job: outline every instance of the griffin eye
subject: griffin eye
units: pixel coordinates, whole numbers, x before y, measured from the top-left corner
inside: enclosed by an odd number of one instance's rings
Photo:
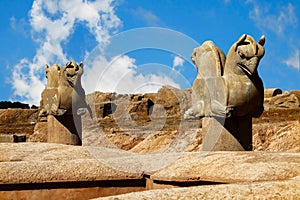
[[[239,54],[240,58],[244,59],[245,57],[245,55],[239,51],[238,52],[238,56]]]

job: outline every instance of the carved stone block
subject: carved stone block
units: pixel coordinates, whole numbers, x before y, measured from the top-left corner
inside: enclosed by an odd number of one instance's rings
[[[56,64],[50,67],[46,65],[45,69],[47,81],[47,85],[41,94],[42,98],[40,105],[39,120],[45,122],[47,117],[48,135],[48,142],[77,145],[81,143],[81,116],[86,112],[85,108],[87,108],[92,118],[92,112],[85,100],[85,92],[81,84],[81,77],[83,73],[83,65],[81,62],[78,66],[75,61],[70,61],[63,67]]]
[[[257,68],[261,58],[264,56],[264,47],[265,39],[263,35],[257,43],[251,36],[244,34],[232,45],[226,57],[222,50],[217,47],[212,41],[207,41],[193,50],[192,59],[198,70],[198,74],[193,84],[193,107],[185,112],[185,117],[189,119],[189,115],[196,117],[203,117],[205,137],[203,143],[203,150],[252,150],[252,117],[259,117],[263,111],[264,94],[263,83],[258,74]]]
[[[244,149],[239,142],[223,125],[223,120],[225,119],[210,117],[204,117],[202,120],[202,126],[203,138],[202,151],[229,151],[227,150],[234,151],[243,151]]]
[[[77,131],[76,126],[73,120],[73,116],[71,115],[66,115],[62,117],[58,116],[48,115],[47,119],[48,123],[48,141],[46,142],[52,143],[56,143],[72,145],[81,145],[81,140]]]

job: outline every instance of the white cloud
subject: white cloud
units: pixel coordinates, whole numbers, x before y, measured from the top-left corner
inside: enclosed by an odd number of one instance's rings
[[[143,93],[156,92],[164,85],[170,85],[174,87],[180,88],[180,85],[171,78],[166,75],[162,74],[158,75],[150,72],[146,74],[137,73],[137,68],[138,68],[135,64],[135,59],[131,58],[126,55],[115,57],[111,61],[107,61],[102,55],[98,55],[90,64],[91,66],[86,69],[83,78],[83,86],[88,94],[94,91],[110,92],[114,92],[126,94],[137,93]]]
[[[118,57],[113,59],[112,61],[108,61],[105,57],[101,55],[97,55],[91,62],[85,70],[83,78],[83,86],[88,94],[94,91],[113,92],[117,87],[119,80],[126,74],[130,73],[135,68],[134,64],[135,60],[127,56]]]
[[[13,73],[13,77],[12,77],[14,81],[14,85],[13,85],[15,92],[21,96],[25,96],[27,92],[28,90],[29,92],[29,85],[26,84],[29,78],[23,71],[22,73],[22,68],[25,68],[29,63],[30,62],[26,59],[22,59],[15,67]]]
[[[295,50],[294,54],[286,60],[283,63],[287,65],[288,66],[292,67],[298,70],[300,70],[300,60],[299,62],[300,56],[300,52],[297,48],[297,50]]]
[[[295,27],[298,23],[297,17],[294,11],[294,6],[290,3],[285,6],[280,6],[281,9],[275,14],[273,13],[274,11],[271,7],[267,6],[259,5],[255,2],[252,1],[247,3],[253,3],[254,5],[253,9],[249,14],[250,19],[254,20],[254,21],[259,28],[264,30],[268,29],[275,33],[279,35],[283,35],[285,33],[287,26],[291,26]]]
[[[19,33],[20,33],[26,37],[29,36],[29,26],[28,22],[26,22],[24,18],[18,19],[20,20],[16,19],[13,15],[10,19],[10,27],[15,31]]]
[[[136,19],[141,20],[145,22],[147,26],[158,26],[161,22],[161,21],[158,16],[157,16],[152,12],[148,10],[143,9],[145,8],[138,7],[138,8],[131,11],[132,14]]]
[[[91,2],[84,0],[75,0],[71,1],[67,0],[48,0],[50,1],[35,0],[30,11],[30,21],[32,36],[34,40],[38,43],[39,47],[36,51],[36,55],[30,60],[25,58],[20,60],[18,64],[14,66],[13,71],[12,84],[14,91],[14,95],[21,97],[23,101],[32,104],[39,104],[40,96],[46,82],[44,72],[44,68],[45,64],[52,64],[56,63],[63,64],[67,62],[68,56],[64,50],[62,44],[73,34],[75,25],[77,23],[85,24],[88,29],[95,37],[99,44],[106,44],[110,35],[121,23],[119,19],[115,14],[112,0],[96,0]],[[13,28],[15,24],[15,19],[13,17],[10,22]]]
[[[184,59],[178,56],[174,56],[172,69],[175,70],[177,66],[178,67],[183,67]]]
[[[183,66],[184,60],[183,58],[182,60],[182,58],[178,56],[174,56],[173,64],[173,68],[178,66],[181,67]]]
[[[17,25],[16,18],[15,17],[11,17],[10,20],[10,26],[13,30],[17,30]]]
[[[51,65],[57,63],[62,65],[66,63],[69,57],[68,52],[64,49],[64,45],[73,34],[77,23],[84,24],[87,29],[92,33],[99,45],[97,47],[103,50],[109,42],[109,38],[117,29],[121,23],[120,19],[115,15],[114,6],[111,0],[97,0],[93,1],[79,0],[48,0],[50,1],[35,0],[30,11],[30,21],[32,36],[39,46],[34,57],[31,60],[26,58],[21,60],[14,66],[12,83],[15,95],[21,97],[21,100],[31,104],[39,104],[41,93],[46,84],[44,68],[45,64]],[[106,92],[131,93],[136,93],[155,92],[163,85],[167,84],[178,88],[181,86],[166,75],[154,73],[146,73],[138,72],[135,60],[125,55],[116,57],[111,59],[104,56],[102,52],[92,60],[88,58],[91,52],[85,51],[86,57],[84,70],[84,74],[82,78],[82,84],[88,94],[96,90]],[[153,22],[157,21],[156,16],[146,12],[146,18]],[[184,63],[180,57],[174,59],[174,66],[180,66]]]

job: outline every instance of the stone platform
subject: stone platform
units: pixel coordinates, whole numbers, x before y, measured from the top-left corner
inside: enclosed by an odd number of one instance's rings
[[[279,197],[283,195],[296,198],[300,197],[299,187],[300,183],[300,153],[244,152],[239,151],[231,152],[206,152],[138,154],[111,148],[89,147],[75,146],[50,143],[1,143],[0,148],[0,199],[87,199],[124,194],[120,199],[132,199],[165,197],[172,198],[187,198],[193,194],[204,198],[215,197],[237,197],[250,194],[254,197]],[[156,190],[164,188],[168,190]],[[135,192],[130,194],[125,193]]]

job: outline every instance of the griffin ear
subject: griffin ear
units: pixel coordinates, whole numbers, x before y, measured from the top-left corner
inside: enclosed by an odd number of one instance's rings
[[[57,65],[57,70],[60,71],[61,69],[61,67]]]
[[[49,67],[46,63],[45,68],[45,77],[48,78],[47,74],[50,73],[48,71]]]
[[[264,46],[265,42],[265,37],[266,36],[262,35],[258,43],[262,46]]]
[[[235,45],[237,45],[235,47],[235,51],[236,51],[238,46],[242,43],[243,43],[247,36],[247,34],[243,34],[238,40]]]
[[[193,63],[194,65],[195,63],[195,57],[196,55],[195,50],[192,54],[191,59]]]
[[[84,66],[82,62],[81,61],[79,65],[82,69],[83,67]]]

